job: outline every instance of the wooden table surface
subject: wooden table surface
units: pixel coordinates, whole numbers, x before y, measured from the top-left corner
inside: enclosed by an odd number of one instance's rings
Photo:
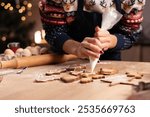
[[[81,60],[73,60],[75,61],[71,61],[61,64],[53,65],[49,65],[36,67],[32,67],[28,68],[21,74],[16,74],[14,73],[6,75],[3,76],[3,79],[0,84],[0,99],[3,100],[56,100],[88,100],[95,99],[93,100],[110,99],[116,99],[114,100],[123,99],[150,99],[150,92],[146,90],[146,93],[140,93],[141,98],[139,98],[137,94],[135,96],[135,91],[134,91],[132,86],[125,85],[121,85],[121,84],[115,86],[109,87],[108,83],[101,82],[100,80],[94,80],[94,82],[85,84],[81,84],[77,81],[72,83],[65,83],[59,80],[51,81],[43,83],[35,83],[34,81],[38,74],[47,72],[51,69],[54,69],[62,67],[79,63],[88,65],[89,67],[89,61]],[[114,68],[119,70],[119,71],[118,75],[125,74],[126,71],[136,71],[140,72],[144,74],[144,77],[140,80],[135,80],[131,82],[136,84],[140,81],[150,82],[150,63],[148,62],[136,62],[114,61],[102,61],[96,65],[96,70],[100,68],[100,67],[105,68]],[[0,71],[1,73],[10,69],[1,69]]]

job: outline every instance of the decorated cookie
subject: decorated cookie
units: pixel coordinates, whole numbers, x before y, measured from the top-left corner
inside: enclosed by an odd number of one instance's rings
[[[61,78],[61,76],[60,75],[46,76],[44,74],[40,74],[36,77],[35,82],[44,82],[56,80],[60,80]]]
[[[68,71],[83,71],[87,68],[86,67],[85,65],[76,64],[71,66],[70,66],[65,69]]]
[[[47,76],[54,75],[54,74],[58,74],[62,73],[66,71],[66,69],[65,69],[61,68],[63,69],[58,69],[50,70],[44,74]]]
[[[84,83],[82,84],[87,83],[93,82],[93,79],[89,77],[87,78],[82,78],[80,81],[80,83]]]
[[[81,73],[80,76],[81,78],[85,78],[94,76],[95,74],[96,73],[87,72],[83,72],[85,73]]]
[[[113,75],[115,76],[110,76],[106,78],[100,80],[104,82],[110,83],[109,86],[113,86],[119,84],[125,84],[130,85],[131,84],[130,81],[131,81],[135,78],[129,77],[128,77],[125,75]]]
[[[69,83],[79,80],[80,78],[76,76],[64,76],[66,77],[62,77],[61,80],[66,83]]]
[[[71,75],[78,76],[84,72],[82,71],[70,71],[69,74]]]
[[[93,78],[91,79],[98,79],[105,78],[105,76],[103,75],[95,75],[91,77]]]
[[[107,68],[100,68],[100,71],[99,69],[98,74],[108,75],[112,75],[117,73],[119,71],[117,69]]]
[[[133,77],[137,79],[141,79],[143,76],[143,74],[137,72],[129,71],[130,72],[126,72],[127,77]]]

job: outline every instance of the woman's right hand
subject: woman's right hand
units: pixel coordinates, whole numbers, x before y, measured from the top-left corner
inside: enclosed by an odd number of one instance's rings
[[[88,58],[90,55],[90,57],[99,58],[100,54],[103,54],[103,49],[102,51],[103,46],[99,40],[100,39],[98,39],[95,37],[87,37],[80,43],[79,47],[77,47],[76,51],[76,55],[81,58]]]

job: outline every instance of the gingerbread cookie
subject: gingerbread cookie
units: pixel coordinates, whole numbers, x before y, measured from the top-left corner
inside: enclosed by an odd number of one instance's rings
[[[139,84],[135,86],[135,90],[138,91],[150,90],[150,82],[145,83],[147,82],[139,82]]]
[[[81,65],[77,67],[76,66],[75,71],[84,71],[86,69],[86,65]]]
[[[80,79],[79,77],[75,76],[69,76],[65,77],[62,77],[61,80],[66,83],[70,83]]]
[[[130,72],[126,72],[127,77],[134,77],[136,79],[141,79],[143,76],[144,75],[137,72],[129,71]]]
[[[66,68],[67,71],[83,71],[87,68],[86,67],[85,65],[75,64],[77,65],[68,66],[70,67]]]
[[[84,72],[82,71],[70,71],[69,74],[76,76],[78,76]]]
[[[91,77],[93,78],[91,79],[98,79],[105,78],[105,76],[103,75],[95,75]]]
[[[60,69],[50,70],[44,74],[47,76],[54,75],[54,74],[58,74],[62,73],[66,71],[66,69],[62,69],[64,68]]]
[[[89,77],[87,78],[82,78],[80,81],[80,83],[84,83],[82,84],[87,83],[93,82],[93,79]]]
[[[60,80],[61,78],[61,76],[59,75],[45,76],[44,74],[40,74],[36,77],[35,82],[44,82],[56,80]]]
[[[108,75],[112,75],[117,73],[119,71],[117,69],[107,68],[100,68],[100,71],[99,69],[98,74]]]
[[[101,81],[105,82],[110,83],[109,86],[113,86],[119,84],[125,84],[129,85],[132,83],[128,83],[134,79],[131,77],[126,77],[126,75],[116,75],[114,76],[108,77],[104,79],[101,79]]]
[[[85,78],[94,76],[95,74],[96,73],[87,72],[83,72],[85,73],[81,73],[80,76],[81,78]]]

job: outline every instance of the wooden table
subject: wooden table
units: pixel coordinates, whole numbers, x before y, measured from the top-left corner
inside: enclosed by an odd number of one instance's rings
[[[89,62],[84,60],[74,60],[76,61],[71,61],[61,64],[54,65],[50,65],[35,67],[28,68],[21,74],[16,74],[14,73],[3,76],[3,80],[0,84],[0,99],[3,100],[33,100],[37,99],[42,100],[40,99],[49,100],[88,100],[92,99],[96,100],[105,99],[116,99],[114,100],[122,99],[150,99],[150,92],[148,91],[144,91],[147,93],[140,93],[141,98],[137,95],[131,96],[135,93],[132,86],[124,85],[118,85],[111,87],[110,88],[108,83],[99,82],[101,81],[99,80],[94,80],[94,82],[86,84],[81,84],[77,81],[72,83],[65,83],[59,80],[51,81],[43,83],[35,83],[34,81],[38,74],[47,72],[51,69],[54,69],[65,66],[79,63],[89,65]],[[131,70],[135,70],[139,72],[144,73],[144,78],[143,76],[142,81],[150,82],[150,63],[142,62],[135,62],[115,61],[102,61],[97,65],[96,69],[99,69],[99,67],[108,68],[115,68],[119,70],[119,74],[125,74],[125,72]],[[137,83],[142,80],[134,80],[133,83],[137,84]],[[0,70],[1,73],[5,70]]]

